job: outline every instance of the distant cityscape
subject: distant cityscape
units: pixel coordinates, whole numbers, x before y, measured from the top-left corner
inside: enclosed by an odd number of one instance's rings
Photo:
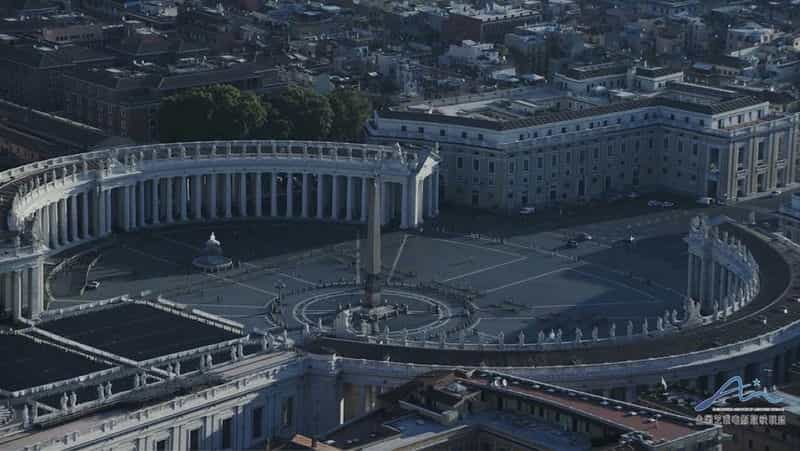
[[[405,1],[1,0],[0,16],[0,451],[365,450],[515,451],[520,450],[794,451],[800,444],[800,0],[537,0]]]

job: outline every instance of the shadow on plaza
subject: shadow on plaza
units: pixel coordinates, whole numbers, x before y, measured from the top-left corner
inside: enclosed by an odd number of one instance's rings
[[[520,331],[524,332],[527,342],[535,341],[541,329],[548,336],[551,331],[562,329],[562,341],[574,341],[576,326],[581,328],[584,340],[591,339],[592,328],[597,326],[599,338],[607,338],[611,322],[616,322],[616,336],[624,336],[627,332],[627,319],[633,320],[635,334],[641,333],[643,320],[647,317],[650,332],[656,330],[657,318],[663,315],[665,310],[682,310],[680,292],[686,283],[685,258],[685,245],[679,235],[643,239],[633,245],[606,248],[578,257],[578,262],[589,263],[576,269],[580,271],[565,271],[560,274],[559,289],[551,293],[546,290],[521,290],[527,297],[519,297],[520,291],[500,301],[489,304],[490,316],[510,318],[536,318],[506,322],[506,328],[501,324],[487,325],[485,332],[495,336],[502,329],[507,343],[516,343]],[[587,283],[603,285],[603,292],[592,296],[575,296],[576,304],[561,308],[553,307],[551,311],[534,307],[553,304],[556,297],[570,292],[573,286]],[[652,299],[636,293],[633,289],[642,290],[651,295]],[[644,304],[645,299],[654,304]]]
[[[222,245],[224,254],[234,260],[236,268],[220,274],[226,278],[241,281],[258,276],[259,270],[269,268],[283,268],[287,265],[302,265],[303,255],[321,256],[331,252],[333,246],[355,239],[359,233],[363,237],[365,227],[358,225],[325,224],[323,228],[316,223],[256,221],[168,227],[120,234],[111,248],[101,250],[98,264],[89,275],[88,280],[100,280],[101,286],[97,291],[88,291],[82,299],[88,300],[101,299],[126,293],[133,295],[148,288],[154,293],[177,291],[186,287],[185,278],[203,274],[192,265],[192,260],[203,252],[204,244],[213,231]],[[52,281],[52,290],[56,298],[76,298],[87,279],[86,271],[89,258],[58,275]],[[202,288],[211,289],[224,286],[231,282],[214,278],[203,281]],[[62,260],[87,248],[81,248],[62,253],[57,257]],[[155,279],[171,279],[155,283]],[[136,286],[136,292],[127,288]]]

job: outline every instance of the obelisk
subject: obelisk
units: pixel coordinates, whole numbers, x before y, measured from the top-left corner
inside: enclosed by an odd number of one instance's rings
[[[381,193],[381,182],[377,176],[367,183],[368,195],[367,243],[363,250],[364,254],[362,259],[365,263],[365,289],[364,304],[368,307],[374,307],[381,304],[381,286],[382,282],[381,271],[381,219],[382,215],[380,207]]]

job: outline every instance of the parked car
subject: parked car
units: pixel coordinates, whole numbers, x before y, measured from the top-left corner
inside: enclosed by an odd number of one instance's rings
[[[531,206],[525,206],[527,207],[522,207],[519,212],[520,215],[531,215],[535,213],[536,209],[535,207]]]
[[[697,199],[697,203],[703,205],[712,205],[714,202],[713,198],[709,197],[701,197]]]
[[[94,290],[99,288],[101,284],[101,282],[96,280],[92,280],[92,281],[87,282],[86,287],[88,289]]]
[[[631,192],[627,194],[627,197],[630,199],[636,199],[640,197],[639,193],[635,192]]]
[[[669,201],[665,201],[661,203],[661,207],[668,208],[674,207],[675,205],[675,203]]]
[[[782,191],[780,190],[775,190],[770,193],[770,197],[773,198],[780,196],[782,193]]]
[[[577,248],[578,246],[578,241],[574,240],[575,239],[571,239],[566,242],[566,247],[569,248]]]
[[[580,242],[581,241],[590,241],[594,238],[588,233],[585,232],[581,232],[576,234],[575,239],[576,240]]]
[[[656,200],[650,200],[647,205],[650,207],[660,207],[664,204],[660,201]]]

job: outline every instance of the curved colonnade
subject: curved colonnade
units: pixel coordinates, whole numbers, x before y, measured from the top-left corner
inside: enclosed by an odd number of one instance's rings
[[[0,173],[0,194],[10,240],[0,258],[0,293],[3,299],[1,312],[16,319],[39,316],[44,307],[43,260],[48,255],[113,233],[181,223],[260,218],[314,220],[358,223],[367,220],[365,181],[378,176],[384,185],[382,202],[383,224],[395,224],[402,228],[417,228],[425,218],[438,215],[438,154],[434,151],[377,145],[306,141],[224,141],[163,144],[113,148],[41,161]]]
[[[635,400],[637,395],[661,386],[662,381],[710,395],[730,377],[737,375],[748,381],[759,377],[770,385],[784,383],[795,378],[790,370],[795,362],[800,361],[800,311],[796,308],[800,293],[800,245],[735,224],[709,226],[701,219],[693,228],[688,239],[691,253],[711,246],[712,254],[705,263],[726,267],[733,288],[726,292],[720,289],[719,279],[715,278],[715,298],[720,306],[730,302],[727,309],[706,314],[701,311],[707,299],[695,298],[688,302],[676,325],[682,333],[664,335],[651,329],[647,336],[617,336],[613,342],[583,338],[582,342],[549,343],[515,336],[503,343],[465,343],[435,338],[424,342],[377,334],[367,337],[321,338],[318,344],[309,351],[318,371],[341,379],[357,393],[385,385],[398,385],[415,376],[434,370],[449,370],[466,367],[485,366],[501,372],[564,385],[624,400]]]
[[[705,218],[694,218],[688,238],[687,296],[700,302],[700,311],[711,321],[728,317],[748,304],[758,293],[760,281],[759,266],[751,253],[738,238],[717,226],[710,226]]]

